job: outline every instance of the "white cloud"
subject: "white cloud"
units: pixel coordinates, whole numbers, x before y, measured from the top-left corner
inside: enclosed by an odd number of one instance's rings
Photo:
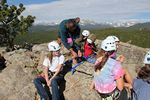
[[[87,19],[97,21],[99,22],[106,21],[116,20],[127,19],[140,13],[149,12],[150,14],[150,5],[149,7],[150,1],[148,0],[62,0],[60,1],[56,1],[51,3],[39,4],[27,5],[26,8],[25,15],[31,14],[37,17],[36,21],[39,22],[59,22],[64,19],[69,18],[75,17],[78,16],[82,18],[80,19]]]

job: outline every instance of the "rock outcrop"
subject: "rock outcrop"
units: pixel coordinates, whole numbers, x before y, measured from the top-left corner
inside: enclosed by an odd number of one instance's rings
[[[35,77],[31,74],[32,70],[30,68],[26,68],[26,66],[33,66],[34,64],[34,63],[30,56],[28,56],[28,51],[21,49],[22,50],[12,51],[14,52],[5,53],[4,56],[7,61],[7,66],[0,74],[1,79],[0,84],[0,100],[30,100],[32,96],[33,99],[35,89],[32,83],[32,79]]]
[[[41,68],[42,63],[45,56],[48,53],[47,44],[39,44],[41,45],[37,45],[33,46],[32,51],[28,51],[24,49],[17,50],[12,52],[4,52],[2,48],[1,52],[2,51],[4,56],[7,61],[7,66],[0,74],[1,79],[0,84],[0,100],[34,100],[36,90],[33,83],[33,80],[36,76],[31,72],[33,71],[35,66],[38,68]],[[73,76],[71,73],[72,72],[68,72],[65,77],[66,81],[66,88],[64,92],[66,100],[99,100],[100,98],[98,94],[94,91],[90,90],[90,86],[92,79],[93,70],[92,66],[94,65],[87,63],[89,62],[85,62],[77,68],[77,70]],[[129,70],[133,77],[137,76],[136,75],[135,70],[136,66],[138,66],[142,65],[144,54],[145,56],[146,49],[142,48],[132,45],[124,43],[121,43],[120,48],[118,51],[118,55],[124,55],[126,59],[123,65]],[[62,48],[61,52],[65,54],[69,52],[66,49]],[[101,41],[96,41],[96,45],[97,44]]]

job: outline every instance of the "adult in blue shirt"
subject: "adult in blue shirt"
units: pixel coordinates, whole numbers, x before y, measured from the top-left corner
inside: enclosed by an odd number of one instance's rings
[[[75,60],[77,57],[81,57],[82,55],[80,48],[75,42],[76,39],[80,37],[80,25],[79,27],[80,18],[78,17],[76,18],[63,20],[60,24],[59,26],[58,39],[59,43],[63,43],[64,46],[69,50],[70,50],[71,54],[72,54],[73,62],[74,64],[78,62]]]

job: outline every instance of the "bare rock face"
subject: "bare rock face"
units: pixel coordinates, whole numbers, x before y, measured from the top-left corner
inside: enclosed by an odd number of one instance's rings
[[[7,66],[0,74],[1,79],[0,84],[0,100],[32,100],[29,98],[34,98],[34,93],[35,89],[32,82],[33,76],[31,73],[31,69],[25,67],[28,66],[33,66],[34,63],[32,59],[27,54],[29,53],[25,51],[27,50],[19,50],[15,51],[4,54],[4,56],[7,61]]]
[[[135,71],[137,67],[142,67],[143,65],[143,60],[145,56],[147,49],[146,49],[139,47],[129,44],[125,43],[120,43],[120,45],[118,51],[118,55],[124,55],[125,57],[126,58],[124,63],[123,64],[124,67],[126,67],[132,76],[132,77],[136,77],[136,72]]]
[[[49,43],[43,43],[45,44],[35,45],[33,46],[32,49],[33,52],[37,52],[44,51],[48,51],[48,50],[47,44]]]
[[[143,65],[143,60],[145,56],[147,49],[142,48],[140,47],[125,43],[120,43],[120,44],[119,48],[117,52],[118,52],[118,55],[122,55],[125,56],[125,61],[123,63],[123,67],[126,67],[129,71],[131,73],[132,77],[136,77],[136,73],[135,71],[137,67],[142,67]]]
[[[44,58],[48,53],[47,43],[44,44],[36,45],[32,47],[32,52],[28,51],[24,49],[16,50],[12,52],[7,52],[9,53],[3,52],[4,57],[7,61],[7,66],[0,74],[1,79],[0,84],[0,100],[34,100],[36,90],[32,81],[36,76],[31,73],[35,69],[32,67],[37,66],[35,67],[40,68],[42,64]],[[93,65],[87,62],[84,62],[83,64],[78,67],[77,66],[77,71],[76,71],[73,76],[72,74],[73,73],[69,72],[65,75],[66,83],[66,88],[64,92],[66,100],[100,100],[100,96],[95,92],[97,91],[90,90],[90,85],[92,81],[93,67]],[[142,48],[132,45],[124,43],[121,43],[120,47],[118,51],[118,55],[124,55],[126,59],[122,66],[126,67],[134,78],[136,74],[135,70],[136,66],[141,66],[143,61],[144,56],[146,52],[146,49]],[[70,52],[63,47],[62,46],[61,53],[66,54]],[[102,41],[97,40],[95,44],[99,44]],[[65,57],[68,58],[68,56]]]
[[[135,64],[139,64],[143,63],[143,59],[145,55],[146,51],[146,49],[132,45],[124,43],[120,43],[120,47],[119,45],[120,48],[118,50],[118,54],[121,54],[125,56],[127,60],[126,61],[125,63]]]
[[[0,50],[0,54],[2,54],[6,52],[5,49],[6,51],[6,47],[1,47]]]
[[[96,91],[91,90],[90,87],[92,81],[93,75],[93,64],[87,63],[89,62],[84,62],[83,64],[78,67],[77,68],[76,72],[72,75],[72,73],[70,72],[65,76],[66,82],[67,80],[66,84],[66,88],[64,93],[66,98],[66,100],[100,100],[100,96],[96,93]]]

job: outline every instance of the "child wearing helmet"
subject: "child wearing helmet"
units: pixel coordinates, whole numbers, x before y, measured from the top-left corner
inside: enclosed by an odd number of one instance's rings
[[[104,99],[107,100],[127,100],[126,98],[122,99],[120,95],[124,89],[124,80],[123,82],[124,71],[120,62],[116,60],[112,57],[111,56],[116,50],[116,46],[115,42],[109,39],[106,39],[102,41],[100,48],[101,48],[99,54],[98,52],[98,57],[94,67],[94,78],[91,87],[91,89],[95,89],[100,95],[102,98],[102,100]]]
[[[118,37],[114,36],[107,36],[106,39],[110,40],[114,40],[116,45],[116,53],[115,51],[112,55],[115,59],[117,56],[116,55],[117,49],[118,51],[120,41]]]
[[[144,59],[144,62],[145,66],[140,68],[138,72],[137,73],[137,77],[133,82],[133,100],[149,100],[150,98],[150,51],[148,51]]]
[[[48,100],[50,99],[50,95],[49,94],[43,86],[44,83],[45,85],[45,86],[50,88],[51,86],[52,96],[52,100],[61,100],[60,97],[61,99],[60,95],[63,96],[63,92],[61,93],[59,93],[60,86],[58,84],[65,82],[64,77],[61,73],[62,67],[63,69],[63,64],[65,59],[63,55],[60,52],[60,47],[58,43],[54,41],[53,41],[48,44],[48,48],[50,52],[45,58],[43,62],[44,72],[44,77],[42,77],[40,76],[34,79],[34,84],[37,89],[38,93],[39,93],[40,97],[41,100]]]
[[[79,46],[81,47],[81,50],[83,50],[82,46],[83,48],[83,46],[87,39],[90,34],[90,31],[88,30],[83,30],[83,31],[79,38],[77,39],[76,39],[75,43]]]
[[[118,37],[116,36],[109,36],[105,38],[108,39],[114,39],[114,40],[116,44],[116,48],[118,49],[120,41]]]
[[[114,36],[109,36],[105,39],[112,40],[114,40],[116,45],[116,51],[110,56],[112,57],[118,61],[122,63],[124,62],[125,57],[123,55],[119,55],[118,58],[116,54],[118,49],[119,49],[119,45],[120,41],[118,37]],[[131,88],[132,90],[132,80],[133,80],[129,72],[126,68],[123,68],[125,73],[124,76],[125,84],[124,84],[126,88],[130,91]]]
[[[94,64],[96,60],[96,53],[94,53],[98,51],[97,50],[95,43],[94,43],[96,39],[96,36],[94,34],[90,34],[86,41],[84,45],[84,53],[83,51],[84,56],[88,62],[93,63]]]
[[[83,30],[82,34],[79,39],[81,39],[76,42],[85,42],[86,41],[88,36],[90,35],[90,31],[88,30]]]

